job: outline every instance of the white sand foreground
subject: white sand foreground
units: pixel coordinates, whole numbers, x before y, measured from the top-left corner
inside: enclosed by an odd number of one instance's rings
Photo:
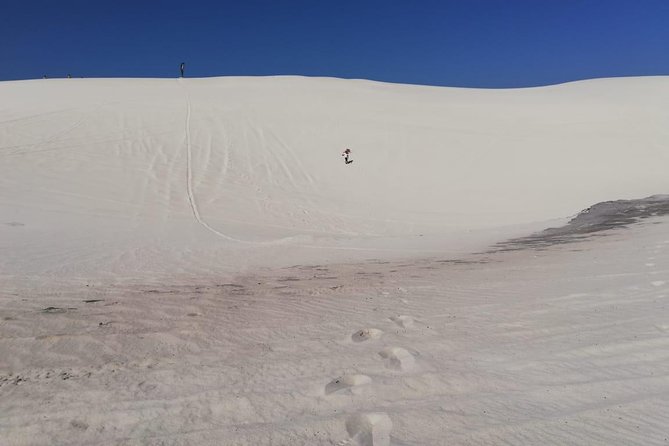
[[[565,445],[658,445],[667,443],[669,398],[669,218],[650,219],[632,229],[612,231],[609,236],[548,249],[470,256],[465,263],[445,259],[399,262],[371,261],[354,265],[299,266],[267,270],[218,282],[176,282],[158,286],[87,286],[33,290],[30,294],[2,292],[0,404],[0,443],[10,445],[99,444],[363,445]]]

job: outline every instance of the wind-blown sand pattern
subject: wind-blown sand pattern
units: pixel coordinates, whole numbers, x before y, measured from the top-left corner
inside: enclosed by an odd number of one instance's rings
[[[318,279],[306,270],[278,270],[235,278],[235,287],[216,283],[158,287],[130,286],[78,287],[67,292],[34,290],[27,298],[4,291],[2,297],[0,408],[3,436],[7,444],[83,444],[93,442],[267,444],[334,444],[349,438],[345,421],[356,414],[383,412],[392,420],[391,444],[660,444],[666,439],[669,364],[666,307],[669,297],[668,277],[669,241],[666,217],[627,229],[612,230],[607,237],[525,254],[516,252],[494,254],[490,263],[450,264],[426,260],[403,266],[397,263],[328,266],[335,279]],[[385,330],[379,339],[355,343],[346,337],[357,327],[373,323]],[[402,310],[421,317],[411,330],[402,329],[384,315]],[[400,352],[412,349],[419,353],[420,367],[405,368]],[[378,273],[384,282],[354,279],[359,268]],[[353,377],[347,385],[333,389],[336,374]],[[278,291],[274,288],[288,272],[297,279]],[[652,254],[657,266],[649,270],[643,263]],[[347,391],[357,385],[368,388],[363,392]],[[411,296],[411,304],[401,303],[399,296]]]
[[[329,79],[273,78],[165,80],[64,80],[0,83],[0,433],[0,445],[169,444],[279,445],[660,445],[669,442],[669,219],[666,193],[669,81],[665,78],[608,79],[526,90],[490,91],[418,87]],[[342,146],[352,146],[355,163],[346,166],[338,155]]]

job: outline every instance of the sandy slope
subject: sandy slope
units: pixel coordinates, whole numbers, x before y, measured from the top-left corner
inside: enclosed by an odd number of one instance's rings
[[[68,79],[0,83],[0,238],[3,248],[0,271],[10,275],[103,277],[112,280],[132,274],[145,277],[234,272],[247,265],[297,263],[306,257],[329,260],[467,250],[500,238],[500,228],[566,217],[594,203],[610,199],[637,198],[661,192],[666,184],[669,77],[605,79],[540,88],[513,90],[477,90],[423,87],[334,79],[279,77],[275,78],[145,79]],[[352,147],[355,163],[346,167],[339,154],[344,147]],[[340,247],[325,252],[307,247]]]
[[[669,324],[666,308],[669,291],[669,219],[660,216],[577,243],[536,250],[472,254],[497,241],[557,222],[599,201],[666,193],[669,78],[606,79],[526,90],[470,90],[393,85],[362,81],[286,78],[59,80],[0,83],[0,445],[119,444],[329,445],[369,446],[518,444],[667,445],[669,386]],[[353,149],[355,163],[346,167],[338,154],[346,145]],[[623,204],[598,206],[615,215]],[[513,243],[544,247],[531,237]],[[550,235],[564,241],[563,231]]]

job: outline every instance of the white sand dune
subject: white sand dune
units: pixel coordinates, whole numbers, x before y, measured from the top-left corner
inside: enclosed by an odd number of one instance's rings
[[[163,80],[149,79],[67,79],[0,83],[0,445],[119,444],[330,445],[666,445],[669,407],[669,217],[659,215],[579,242],[542,249],[476,254],[493,243],[559,222],[596,202],[666,193],[669,132],[669,77],[606,79],[521,90],[478,90],[423,87],[348,80],[278,77]],[[352,148],[354,163],[345,166],[340,154],[344,147]]]
[[[0,234],[4,250],[0,265],[3,274],[60,277],[168,276],[239,271],[246,266],[300,263],[307,257],[316,261],[466,251],[497,239],[512,227],[566,217],[600,200],[643,197],[663,191],[666,184],[669,87],[668,77],[595,80],[542,88],[511,90],[479,90],[423,87],[334,79],[279,77],[274,78],[148,79],[67,79],[0,83]],[[339,153],[346,147],[352,148],[354,163],[346,166]]]

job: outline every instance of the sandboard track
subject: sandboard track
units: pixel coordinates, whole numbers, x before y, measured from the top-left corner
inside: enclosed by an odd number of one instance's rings
[[[198,207],[193,185],[193,178],[192,157],[191,126],[192,104],[188,90],[182,78],[176,79],[184,92],[186,103],[186,117],[184,126],[186,139],[187,169],[186,187],[189,204],[193,215],[196,221],[207,230],[220,238],[237,243],[259,246],[265,246],[279,243],[291,237],[265,241],[257,241],[245,240],[230,236],[212,227],[202,216]],[[386,249],[380,248],[364,248],[349,246],[324,246],[316,244],[295,244],[294,246],[313,249],[332,249],[348,251],[387,251]],[[311,182],[311,178],[306,174],[305,175]],[[401,249],[401,251],[411,251],[409,250]]]
[[[193,185],[193,166],[192,159],[193,153],[191,138],[191,126],[192,104],[188,90],[182,78],[179,78],[178,81],[184,92],[186,103],[185,136],[186,136],[187,174],[186,183],[187,195],[190,207],[194,217],[198,223],[210,232],[219,237],[232,242],[259,246],[266,245],[271,245],[282,240],[257,241],[245,240],[233,237],[222,232],[214,228],[203,218],[197,205],[197,201],[195,195]]]
[[[189,204],[194,217],[198,223],[210,232],[217,236],[226,240],[239,243],[260,244],[267,244],[264,242],[256,242],[243,240],[232,237],[217,230],[209,225],[202,217],[199,211],[193,189],[192,149],[190,125],[192,110],[192,105],[190,96],[182,78],[179,78],[178,81],[184,92],[186,101],[186,112],[185,129],[186,141],[187,163],[187,172],[186,185]]]

